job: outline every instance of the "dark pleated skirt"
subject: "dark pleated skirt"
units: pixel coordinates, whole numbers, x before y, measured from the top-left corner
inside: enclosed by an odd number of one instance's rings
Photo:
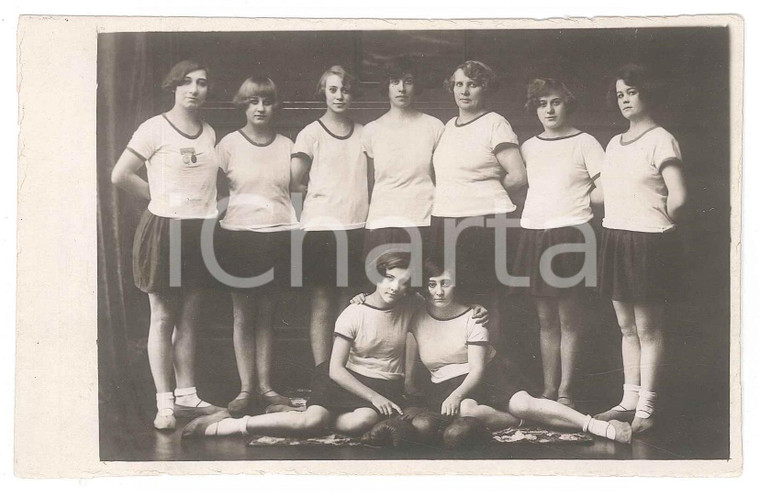
[[[674,297],[678,285],[680,248],[676,231],[661,233],[648,233],[609,229],[604,229],[601,250],[599,257],[598,282],[598,293],[617,301],[630,302],[643,300],[656,301],[664,301]]]
[[[201,252],[201,228],[206,220],[215,226],[216,219],[173,219],[157,216],[146,210],[142,216],[136,230],[132,252],[132,265],[135,284],[141,291],[148,293],[159,293],[178,288],[211,288],[215,286],[214,279],[203,260]],[[173,240],[170,233],[172,224],[177,225],[181,233],[178,237],[180,244],[180,255],[176,260],[171,258],[171,244]],[[172,262],[178,263],[180,278],[173,284],[170,275]]]
[[[364,228],[342,231],[307,231],[303,240],[303,247],[301,264],[297,258],[292,259],[291,269],[302,269],[303,279],[304,286],[328,286],[332,287],[343,286],[360,286],[365,279],[363,258]],[[336,253],[339,249],[336,235],[346,234],[347,246],[345,255]],[[339,264],[342,270],[347,270],[347,285],[340,283],[337,274]]]
[[[508,411],[508,404],[512,396],[518,392],[526,389],[525,380],[517,365],[497,354],[486,366],[482,382],[467,396],[481,404],[487,405],[502,411]],[[467,374],[438,383],[429,382],[429,386],[425,391],[428,407],[431,411],[440,412],[441,406],[448,396],[461,385]]]
[[[322,362],[315,370],[311,385],[312,390],[306,406],[319,405],[337,414],[349,412],[359,408],[372,408],[379,412],[371,403],[343,388],[329,377],[329,362]],[[385,380],[368,377],[349,370],[350,373],[364,385],[402,407],[403,379]]]
[[[530,281],[529,287],[512,287],[509,292],[516,293],[527,293],[532,296],[549,297],[558,297],[570,291],[576,291],[585,287],[586,279],[582,279],[570,286],[559,286],[550,279],[542,275],[540,268],[540,261],[547,249],[563,244],[584,244],[584,234],[577,228],[571,226],[551,229],[522,229],[512,274],[516,276],[528,277]],[[560,278],[567,278],[575,276],[584,268],[587,252],[564,252],[551,258],[551,273]],[[591,269],[596,269],[596,257],[588,260]]]

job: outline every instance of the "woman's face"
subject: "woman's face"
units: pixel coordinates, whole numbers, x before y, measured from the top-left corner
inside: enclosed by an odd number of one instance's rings
[[[619,108],[623,116],[629,120],[635,120],[647,115],[646,104],[642,101],[639,89],[637,87],[628,85],[622,80],[616,80],[616,97]]]
[[[409,289],[410,274],[408,268],[400,268],[395,268],[387,269],[384,276],[376,287],[376,291],[385,303],[393,306],[401,300],[406,294]]]
[[[462,69],[458,69],[454,75],[453,91],[455,102],[461,111],[476,112],[482,109],[485,104],[485,94],[482,86],[478,85],[475,81],[466,76]]]
[[[274,113],[274,102],[271,97],[260,95],[255,95],[250,98],[249,103],[246,109],[246,118],[251,125],[256,126],[269,127]]]
[[[325,81],[325,95],[327,108],[335,113],[344,113],[349,109],[351,101],[351,95],[348,89],[344,87],[343,82],[341,77],[332,73]]]
[[[410,107],[413,102],[415,94],[415,83],[413,77],[409,74],[405,74],[401,79],[390,79],[389,84],[389,94],[388,94],[391,106],[404,109]]]
[[[206,100],[208,88],[207,74],[205,70],[196,70],[185,75],[183,82],[175,88],[175,106],[179,105],[186,108],[195,110],[200,108]]]
[[[554,92],[539,98],[536,113],[544,129],[556,129],[561,128],[567,125],[568,109],[564,100],[558,93]]]
[[[448,306],[454,301],[455,289],[451,274],[449,270],[444,270],[441,275],[428,278],[427,283],[427,297],[428,303],[434,307],[442,308]]]

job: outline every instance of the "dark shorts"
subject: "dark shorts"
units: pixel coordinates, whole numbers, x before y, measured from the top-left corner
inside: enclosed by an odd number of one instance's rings
[[[496,271],[497,259],[499,265],[509,273],[517,244],[519,230],[515,228],[507,229],[506,236],[503,230],[497,231],[495,227],[488,225],[488,220],[493,221],[497,215],[486,215],[487,216],[460,218],[431,217],[431,252],[434,258],[440,262],[445,254],[445,231],[446,225],[459,226],[462,222],[474,220],[483,226],[470,226],[461,231],[458,236],[455,249],[456,259],[456,280],[457,286],[471,293],[481,294],[491,292],[495,287],[503,286],[497,278]],[[497,245],[497,233],[504,245]],[[509,215],[498,215],[502,219]]]
[[[573,226],[541,230],[533,229],[522,229],[512,274],[516,276],[528,277],[531,284],[527,287],[512,287],[510,291],[514,293],[527,293],[532,296],[551,297],[558,297],[570,291],[576,291],[585,287],[586,280],[584,277],[569,287],[560,287],[544,278],[540,270],[540,260],[547,249],[563,244],[584,244],[584,236],[581,230]],[[582,272],[586,258],[586,252],[565,252],[551,257],[551,273],[560,278],[570,278]],[[594,263],[597,258],[589,259],[592,269],[596,269]],[[596,251],[596,242],[593,247]],[[590,229],[589,224],[584,225]]]
[[[301,262],[295,256],[292,261],[292,269],[302,269],[304,286],[329,286],[333,287],[344,286],[360,286],[365,278],[363,260],[364,229],[355,229],[340,231],[311,231],[305,232]],[[344,235],[347,241],[345,253],[340,252],[338,238]],[[347,283],[340,280],[337,275],[338,265],[347,276]]]
[[[361,408],[371,408],[380,413],[371,403],[343,388],[329,377],[329,362],[324,362],[316,367],[311,386],[312,390],[306,406],[319,405],[336,414],[346,413]],[[368,377],[349,370],[350,373],[363,384],[398,405],[402,407],[403,379],[391,380],[385,380]]]
[[[217,219],[174,219],[157,216],[146,210],[139,221],[134,238],[132,253],[132,267],[136,287],[147,293],[160,293],[179,288],[211,288],[215,286],[214,280],[204,262],[201,252],[201,230],[205,221],[211,222],[209,226],[214,225]],[[179,254],[178,260],[180,277],[177,283],[171,283],[170,277],[172,244],[172,238],[170,233],[171,225],[180,232],[179,239]]]
[[[678,279],[680,271],[679,267],[681,250],[677,233],[673,231],[664,233],[648,233],[609,229],[604,228],[598,267],[598,290],[600,294],[617,301],[628,302],[645,300],[652,301],[664,301],[674,297],[679,285]]]
[[[271,270],[272,280],[257,288],[277,288],[288,286],[290,281],[290,231],[272,232],[233,231],[220,228],[217,232],[216,241],[216,254],[220,267],[227,273],[238,278],[249,278],[262,275]],[[226,288],[234,290],[247,290],[245,288],[221,281]]]
[[[429,246],[430,227],[420,227],[398,228],[387,228],[369,229],[365,230],[363,258],[366,262],[373,262],[377,258],[368,258],[372,250],[378,247],[386,245],[390,247],[390,244],[402,244],[408,247],[411,243],[411,237],[408,230],[418,231],[422,243],[420,247],[423,261],[429,254]],[[389,248],[383,250],[393,250]],[[383,253],[381,249],[379,253]]]
[[[512,396],[518,392],[526,389],[525,381],[519,369],[515,364],[497,354],[486,366],[482,382],[466,397],[475,400],[478,404],[487,405],[502,411],[508,411],[508,405]],[[460,386],[467,376],[466,374],[438,383],[429,383],[425,392],[428,407],[431,411],[440,412],[442,403]]]

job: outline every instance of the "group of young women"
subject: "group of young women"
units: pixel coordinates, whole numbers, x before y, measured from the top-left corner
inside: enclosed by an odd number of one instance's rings
[[[663,355],[663,311],[677,250],[674,230],[686,198],[678,142],[652,119],[661,89],[644,66],[629,65],[616,75],[613,95],[630,129],[611,140],[605,153],[595,138],[573,127],[569,118],[577,102],[567,86],[553,79],[536,79],[529,84],[526,108],[537,115],[545,131],[520,145],[508,121],[488,108],[499,79],[490,67],[474,60],[460,64],[446,82],[460,113],[445,125],[414,107],[423,87],[418,67],[407,57],[392,59],[379,86],[390,102],[389,111],[364,127],[348,116],[358,82],[340,66],[330,67],[319,80],[316,91],[328,107],[322,117],[306,126],[293,142],[273,131],[273,117],[280,101],[277,85],[265,75],[244,80],[233,102],[246,113],[246,126],[216,142],[214,130],[201,119],[200,109],[208,93],[208,69],[190,60],[177,63],[163,83],[175,96],[174,108],[141,124],[113,170],[112,182],[151,201],[134,236],[133,269],[137,287],[149,294],[152,311],[147,353],[157,391],[156,429],[175,429],[177,416],[196,416],[182,434],[204,436],[255,432],[280,435],[316,433],[330,426],[346,434],[362,433],[383,417],[402,412],[402,395],[413,391],[414,357],[417,351],[432,379],[425,393],[432,409],[448,416],[475,416],[494,429],[517,425],[521,419],[580,429],[621,442],[652,427]],[[583,244],[583,227],[593,218],[592,203],[605,204],[604,231],[598,269],[599,292],[612,299],[621,329],[625,381],[621,403],[594,418],[574,411],[574,371],[583,329],[581,281],[566,287],[551,280],[572,278],[585,264],[583,252],[554,255],[547,270],[545,253],[562,244]],[[310,341],[316,368],[307,409],[291,411],[289,400],[271,388],[272,312],[279,293],[298,271],[311,295]],[[199,399],[194,384],[194,357],[199,304],[204,289],[221,282],[231,289],[234,315],[233,340],[241,384],[240,393],[223,410]],[[519,371],[493,348],[502,319],[499,308],[505,289],[495,268],[501,262],[526,278],[539,316],[544,382],[543,397],[533,398],[525,390]],[[499,222],[518,208],[514,200],[528,184],[516,257],[499,239]],[[211,263],[200,232],[218,217],[216,197],[218,169],[225,175],[231,196],[213,241]],[[253,416],[244,415],[253,401],[263,401],[279,412]],[[350,306],[347,301],[370,277],[375,291]],[[300,219],[296,215],[290,193],[305,193]],[[410,290],[411,281],[421,274],[424,300]],[[252,288],[247,281],[265,276],[266,285]],[[136,173],[145,164],[148,182]]]

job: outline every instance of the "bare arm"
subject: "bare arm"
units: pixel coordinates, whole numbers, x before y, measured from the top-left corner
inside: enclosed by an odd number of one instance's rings
[[[525,167],[519,148],[516,146],[512,146],[499,150],[496,154],[496,158],[506,173],[502,183],[505,189],[509,192],[513,192],[519,190],[527,185],[527,175]]]
[[[684,209],[687,199],[687,190],[682,165],[679,161],[673,161],[664,164],[661,173],[666,186],[668,190],[668,194],[666,206],[668,215],[676,223],[682,219]]]
[[[468,360],[470,371],[460,386],[454,390],[448,398],[443,402],[441,412],[444,415],[458,415],[461,401],[481,382],[484,373],[486,353],[488,346],[484,345],[468,345]]]
[[[306,178],[311,164],[302,156],[295,156],[291,158],[291,171],[290,192],[299,192],[304,193],[307,187],[306,182]]]
[[[597,179],[593,183],[590,193],[590,200],[592,207],[598,208],[603,206],[604,200],[601,178],[597,176]]]
[[[395,409],[400,415],[402,412],[399,406],[363,384],[359,381],[347,370],[346,365],[351,345],[351,342],[341,337],[335,337],[329,367],[329,375],[331,379],[350,392],[372,403],[379,411],[385,415],[391,415]]]
[[[141,178],[136,172],[144,165],[144,161],[133,152],[127,149],[122,154],[118,160],[112,172],[111,179],[112,183],[118,187],[128,192],[145,199],[150,199],[150,195],[148,182]]]
[[[405,373],[404,390],[406,395],[413,395],[418,393],[415,384],[415,367],[418,349],[416,340],[412,333],[407,333],[405,355]]]
[[[374,160],[367,155],[367,173],[368,193],[368,197],[371,201],[375,181],[374,166]]]

